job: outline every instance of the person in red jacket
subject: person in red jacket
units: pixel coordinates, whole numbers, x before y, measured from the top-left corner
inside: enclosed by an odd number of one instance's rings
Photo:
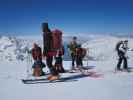
[[[53,57],[55,56],[56,52],[57,51],[53,50],[53,34],[49,28],[48,25],[48,23],[42,23],[43,38],[43,57],[46,58],[46,64],[49,69],[50,73],[50,74],[47,79],[50,80],[54,80],[59,79],[59,74],[56,70],[53,64]]]
[[[44,73],[42,69],[43,67],[44,69],[45,65],[42,61],[42,52],[41,47],[40,47],[35,43],[33,43],[33,47],[31,51],[32,56],[34,60],[34,63],[32,67],[34,69],[33,72],[34,77],[35,76],[39,76],[44,75]]]

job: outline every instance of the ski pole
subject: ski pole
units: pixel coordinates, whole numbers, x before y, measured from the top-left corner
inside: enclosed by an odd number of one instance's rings
[[[29,50],[28,48],[26,52],[27,54],[27,77],[31,76],[30,75],[30,67],[32,62],[31,55]],[[31,70],[32,70],[32,69],[31,68]]]

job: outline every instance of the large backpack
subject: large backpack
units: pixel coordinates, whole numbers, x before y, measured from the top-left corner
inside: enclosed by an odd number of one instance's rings
[[[54,51],[55,51],[62,48],[62,32],[60,30],[56,29],[52,31],[52,40],[53,38],[52,45],[53,43],[52,47]]]
[[[44,55],[48,53],[49,52],[55,52],[59,49],[62,48],[62,32],[60,30],[56,29],[51,32],[48,26],[48,23],[44,23],[42,24],[43,38],[43,51]]]
[[[115,50],[118,51],[120,46],[120,45],[124,42],[120,41],[116,44],[116,46]]]

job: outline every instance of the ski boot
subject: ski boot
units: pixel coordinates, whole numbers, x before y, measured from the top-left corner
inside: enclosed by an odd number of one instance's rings
[[[49,75],[47,79],[51,81],[58,80],[60,76],[58,75],[51,75],[53,74]]]

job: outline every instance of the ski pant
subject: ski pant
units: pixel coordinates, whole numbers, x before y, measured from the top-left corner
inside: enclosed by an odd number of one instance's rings
[[[44,68],[45,66],[45,65],[40,59],[39,61],[35,60],[33,66],[32,64],[32,68],[35,68],[36,66],[40,66],[40,68]]]
[[[39,76],[44,75],[44,73],[42,69],[46,66],[45,65],[41,60],[36,61],[38,60],[35,60],[33,66],[32,64],[33,72],[33,76]]]
[[[78,56],[76,56],[76,62],[77,66],[83,66],[82,57]]]
[[[56,71],[59,73],[64,73],[65,71],[62,64],[58,64],[56,63],[54,67],[55,67]]]
[[[75,65],[76,57],[72,52],[71,56],[72,62],[72,67],[76,66]]]
[[[56,59],[55,64],[55,66],[54,66],[57,72],[60,73],[64,73],[65,71],[63,67],[63,63],[61,62],[63,62],[62,57],[56,57],[55,61]]]
[[[121,69],[120,68],[123,61],[123,68],[126,69],[127,69],[128,65],[127,64],[127,58],[126,58],[124,53],[120,51],[118,51],[119,60],[117,65],[117,69]]]
[[[52,64],[53,60],[53,56],[47,56],[46,58],[46,62],[51,74],[54,75],[58,75],[58,73]]]

